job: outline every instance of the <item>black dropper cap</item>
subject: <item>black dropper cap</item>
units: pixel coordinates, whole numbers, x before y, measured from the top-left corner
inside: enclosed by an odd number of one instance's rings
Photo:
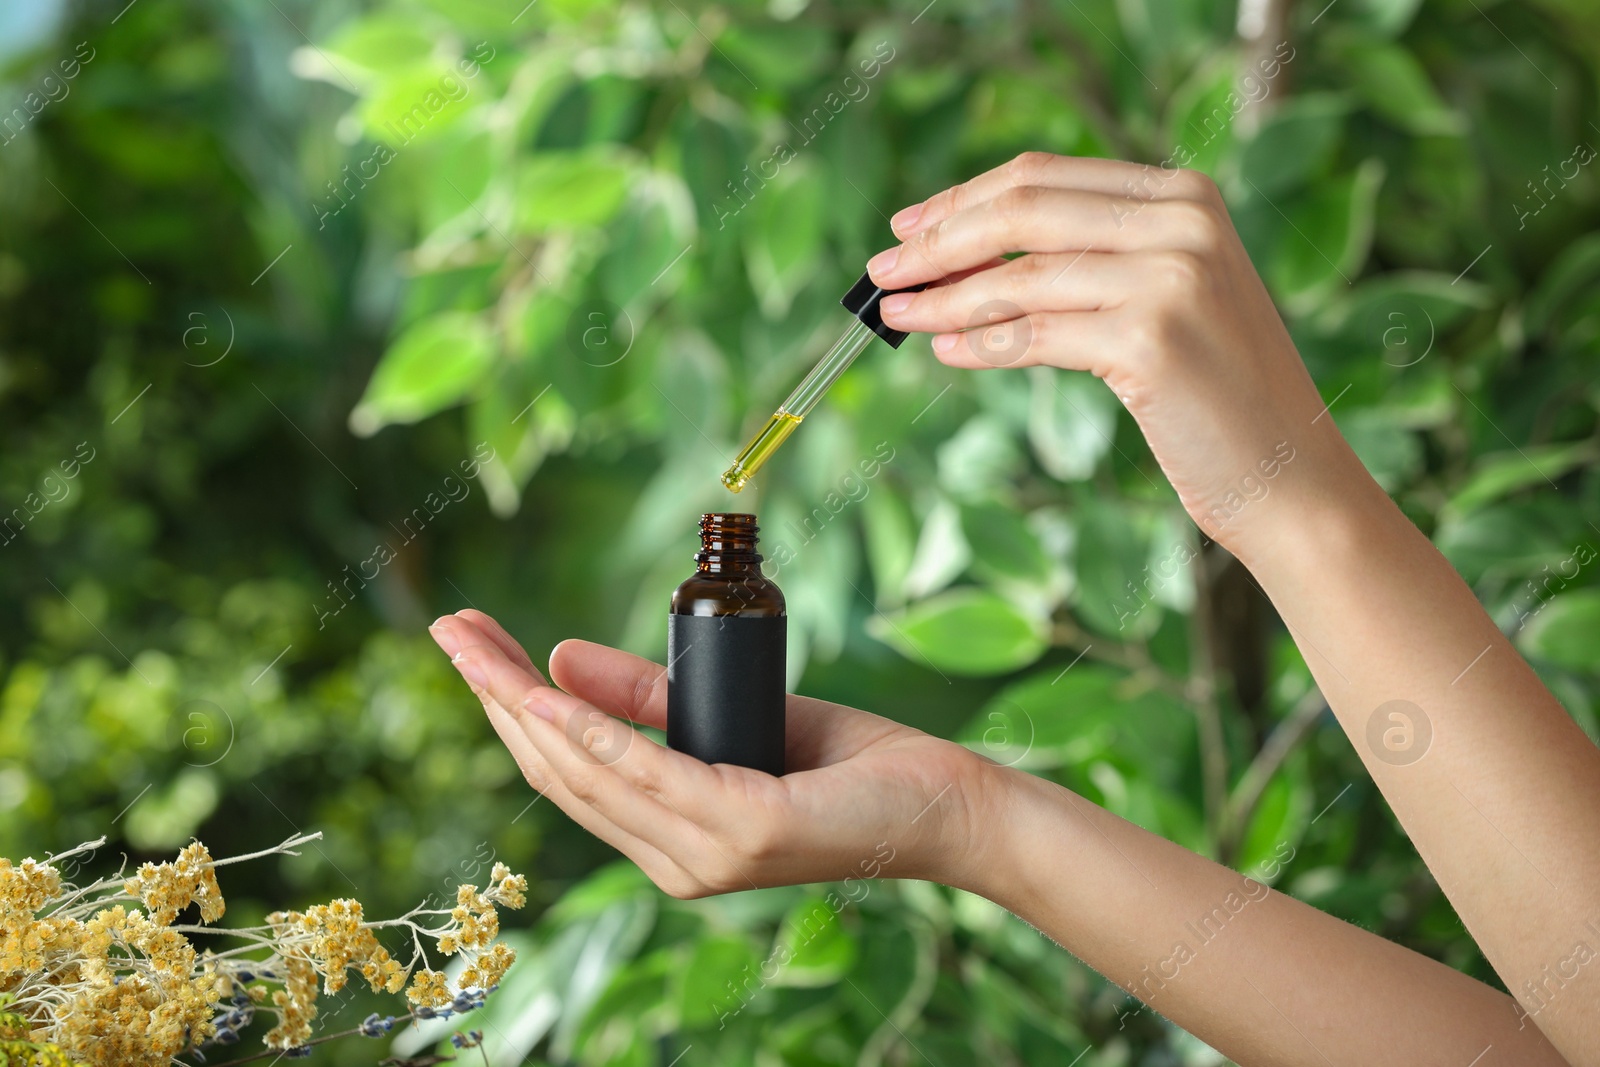
[[[884,296],[902,292],[921,292],[931,283],[923,283],[903,289],[886,290],[878,287],[871,279],[869,274],[864,273],[841,300],[841,304],[892,347],[898,348],[909,334],[887,326],[882,320],[878,305]]]

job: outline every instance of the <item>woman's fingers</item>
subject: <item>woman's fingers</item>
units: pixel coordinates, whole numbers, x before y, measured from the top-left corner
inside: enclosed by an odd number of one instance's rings
[[[997,256],[979,265],[951,273],[936,280],[930,284],[929,288],[936,288],[954,284],[967,278],[1004,265],[1010,261],[1003,256]]]
[[[474,687],[492,726],[513,757],[528,782],[540,795],[558,806],[587,830],[616,848],[662,884],[671,879],[689,880],[690,875],[654,845],[624,830],[573,796],[570,791],[529,738],[515,715],[509,712],[485,690]]]
[[[545,682],[543,674],[535,667],[525,651],[498,623],[484,613],[469,609],[454,615],[443,616],[428,628],[430,633],[444,652],[453,658],[465,648],[477,644],[491,644],[503,651],[511,661],[529,674],[541,684]]]
[[[550,671],[552,680],[564,690],[589,702],[608,714],[660,729],[667,728],[667,671],[663,666],[623,651],[583,640],[569,639],[558,644],[551,652]]]
[[[491,698],[484,701],[486,713],[492,725],[513,756],[528,782],[543,796],[558,806],[588,831],[610,844],[653,876],[670,877],[676,872],[687,877],[686,872],[654,845],[623,829],[573,796],[528,738],[517,718]]]
[[[936,333],[961,330],[1005,320],[1033,311],[1091,311],[1120,306],[1150,281],[1150,266],[1155,257],[1182,253],[1115,255],[1107,253],[1031,253],[949,284],[914,293],[897,293],[884,297],[879,306],[884,322],[898,331]]]
[[[693,876],[701,888],[663,886],[671,892],[725,891],[759,885],[750,872],[772,827],[782,822],[770,808],[781,803],[780,792],[764,788],[779,781],[745,768],[712,766],[659,745],[578,698],[547,687],[533,686],[498,650],[479,645],[461,653],[463,671],[480,674],[494,699],[518,709],[518,725],[580,807],[587,807],[624,832],[644,840]]]
[[[512,711],[524,733],[555,774],[578,797],[632,833],[634,828],[651,826],[650,817],[659,818],[668,787],[656,756],[663,753],[684,759],[693,766],[674,768],[683,776],[708,769],[702,763],[661,748],[622,722],[570,695],[532,682],[531,678],[509,661],[499,649],[481,645],[463,649],[457,665],[468,678],[479,683],[495,701]],[[617,782],[632,787],[619,791]],[[704,786],[701,780],[690,784]]]
[[[1093,251],[1122,253],[1152,250],[1208,251],[1220,244],[1227,223],[1218,206],[1186,199],[1148,201],[1079,190],[1017,185],[914,234],[900,245],[873,256],[867,270],[876,284],[886,289],[899,289],[951,275],[1013,252],[1048,253]]]
[[[466,679],[480,700],[491,723],[531,787],[566,811],[575,821],[626,855],[662,885],[681,885],[692,890],[690,875],[654,845],[621,828],[576,798],[537,746],[530,741],[518,718],[472,676]],[[487,628],[480,628],[480,621],[492,619],[474,611],[479,620],[446,616],[429,630],[459,669],[468,661],[467,651],[478,648],[487,653],[490,649],[510,669],[519,672],[523,689],[547,688],[541,674],[530,665],[524,667],[508,658],[514,650],[523,662],[528,658],[496,623],[493,628],[501,636],[492,646],[486,642],[492,635]]]
[[[525,649],[492,617],[471,607],[457,612],[455,617],[464,620],[473,626],[503,651],[513,663],[521,667],[540,680],[544,681],[544,675],[535,665]]]
[[[1127,342],[1127,329],[1119,311],[1090,311],[1032,312],[1010,319],[996,319],[993,323],[959,332],[937,334],[931,341],[936,358],[949,366],[965,369],[1013,368],[1040,365],[1089,372],[1105,380],[1115,373],[1120,350]]]
[[[1000,166],[900,211],[890,220],[894,232],[902,241],[964,210],[992,200],[1006,189],[1024,186],[1041,186],[1077,189],[1141,201],[1157,199],[1205,199],[1213,194],[1215,187],[1208,177],[1196,172],[1096,158],[1060,156],[1042,152],[1027,152]]]

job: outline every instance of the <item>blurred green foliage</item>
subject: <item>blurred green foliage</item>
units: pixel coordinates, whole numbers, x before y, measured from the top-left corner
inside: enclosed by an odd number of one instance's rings
[[[241,914],[354,894],[377,915],[478,876],[493,856],[529,873],[543,915],[522,939],[526,955],[485,1013],[493,1062],[714,1063],[1212,1063],[1217,1058],[987,901],[923,882],[852,882],[674,902],[531,792],[423,630],[434,615],[470,604],[499,616],[539,656],[561,637],[582,635],[661,657],[667,593],[689,571],[696,514],[726,503],[715,475],[845,323],[836,299],[889,237],[887,214],[1026,150],[1187,161],[1213,174],[1338,423],[1376,476],[1456,565],[1591,737],[1600,685],[1596,356],[1600,354],[1600,186],[1593,164],[1600,18],[1585,5],[1360,0],[1295,6],[1280,36],[1240,40],[1231,7],[1192,0],[689,5],[566,0],[380,0],[323,4],[145,0],[11,11],[0,168],[0,584],[0,855],[40,854],[107,833],[131,859],[162,856],[197,834],[222,855],[321,829],[321,846],[223,885]],[[1146,827],[1247,870],[1291,853],[1277,887],[1490,981],[1495,980],[1313,693],[1303,661],[1239,570],[1197,537],[1122,408],[1096,380],[1047,370],[969,374],[944,369],[916,339],[868,351],[748,492],[784,565],[796,687],[905,720],[1057,780]],[[337,1027],[377,1006],[352,994],[329,1010]],[[371,1063],[370,1049],[330,1047],[323,1062]]]

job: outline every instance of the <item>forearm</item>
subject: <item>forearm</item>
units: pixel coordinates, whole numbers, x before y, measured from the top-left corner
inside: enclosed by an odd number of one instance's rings
[[[1563,1065],[1563,1061],[1534,1026],[1524,1025],[1510,998],[1450,968],[1320,912],[1134,825],[1048,781],[999,767],[996,849],[966,886],[1027,920],[1126,991],[1245,1067],[1256,1065],[1326,1067],[1328,1063],[1398,1064]]]
[[[1338,481],[1339,490],[1318,501],[1285,500],[1269,518],[1282,530],[1271,545],[1255,544],[1243,558],[1277,607],[1335,713],[1403,826],[1482,950],[1531,1017],[1574,1062],[1600,1062],[1600,966],[1584,967],[1600,947],[1600,751],[1587,739],[1491,620],[1450,565],[1361,470]]]

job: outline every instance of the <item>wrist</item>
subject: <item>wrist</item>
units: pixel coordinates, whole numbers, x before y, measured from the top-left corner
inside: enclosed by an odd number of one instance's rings
[[[1316,559],[1360,539],[1375,515],[1398,514],[1392,502],[1331,423],[1324,432],[1308,439],[1300,449],[1301,456],[1252,522],[1238,532],[1237,537],[1217,539],[1251,572],[1264,579],[1264,572],[1305,559]]]
[[[970,792],[973,845],[954,858],[954,867],[941,882],[980,896],[1015,912],[1024,888],[1028,883],[1027,859],[1041,842],[1039,812],[1048,802],[1048,794],[1064,792],[1061,787],[1028,772],[983,759]]]

